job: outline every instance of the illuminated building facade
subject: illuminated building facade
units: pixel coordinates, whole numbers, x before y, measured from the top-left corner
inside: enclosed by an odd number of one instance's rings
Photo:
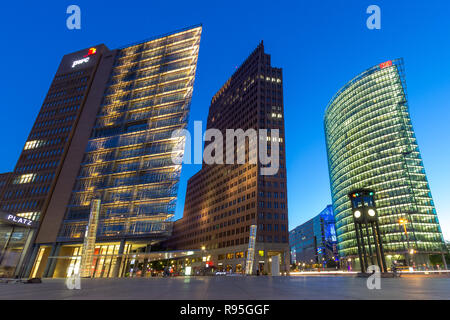
[[[330,266],[334,266],[338,264],[339,260],[337,249],[337,242],[335,226],[335,222],[332,205],[328,205],[325,209],[320,212],[317,216],[298,226],[289,232],[289,240],[291,255],[291,262],[300,265],[306,265],[319,264],[325,267]]]
[[[188,180],[183,218],[175,221],[173,234],[167,244],[171,249],[188,249],[203,250],[203,260],[211,270],[234,272],[244,272],[249,244],[249,237],[252,224],[257,226],[254,264],[251,273],[262,272],[271,273],[270,261],[272,256],[281,255],[281,271],[287,271],[289,263],[287,191],[286,183],[284,115],[282,77],[282,69],[271,67],[270,56],[265,53],[262,42],[212,98],[208,116],[207,129],[215,128],[221,131],[224,137],[226,129],[241,129],[245,132],[249,129],[279,129],[279,171],[274,175],[260,175],[261,164],[250,164],[249,159],[250,144],[245,144],[246,160],[244,164],[203,164],[201,170]]]
[[[65,277],[79,271],[87,225],[91,218],[91,204],[96,203],[98,218],[93,226],[98,230],[89,234],[90,253],[92,258],[91,277],[130,276],[139,270],[145,273],[144,261],[128,260],[127,253],[147,252],[152,245],[170,236],[181,166],[173,163],[171,157],[173,153],[182,154],[185,145],[171,135],[174,130],[186,128],[193,90],[202,26],[195,26],[111,51],[104,45],[95,46],[64,56],[34,127],[13,173],[2,175],[0,181],[6,180],[2,193],[1,210],[40,221],[38,227],[31,230],[30,250],[19,249],[23,262],[13,267],[15,275],[38,277]]]
[[[411,122],[408,105],[403,60],[399,59],[377,65],[365,71],[346,84],[332,99],[327,107],[324,120],[333,208],[335,216],[340,257],[357,260],[357,245],[350,203],[347,194],[356,189],[369,188],[374,190],[385,254],[388,268],[393,260],[403,261],[411,266],[422,267],[427,264],[429,254],[441,254],[444,249],[444,242],[416,138]]]
[[[0,210],[9,213],[39,222],[46,211],[65,162],[68,158],[69,149],[73,147],[73,141],[76,131],[80,130],[80,118],[86,113],[86,104],[89,91],[98,68],[98,63],[106,47],[101,45],[96,47],[98,52],[89,54],[89,49],[84,49],[74,53],[64,56],[53,80],[19,158],[12,173],[2,175],[0,190]],[[0,265],[0,274],[9,277],[17,275],[35,236],[35,229],[13,226],[0,222],[0,247],[3,252],[4,259]],[[74,61],[85,60],[80,66],[72,68]],[[72,160],[68,161],[73,165],[79,165]],[[86,130],[86,122],[81,127]]]
[[[170,235],[172,226],[171,219],[174,213],[181,166],[173,163],[171,154],[183,152],[185,146],[172,137],[172,131],[186,127],[194,83],[201,31],[201,27],[196,27],[116,50],[111,53],[112,67],[95,121],[74,186],[64,210],[65,214],[53,245],[48,245],[49,235],[43,235],[40,246],[36,252],[35,265],[31,271],[32,277],[41,273],[46,277],[62,277],[77,273],[83,248],[82,244],[90,215],[90,207],[93,200],[99,199],[101,204],[99,215],[91,272],[92,277],[131,276],[137,272],[146,274],[146,260],[139,261],[127,254],[148,252],[153,244],[165,239]],[[72,259],[51,259],[44,265],[41,258],[47,255],[69,257]],[[61,200],[55,200],[54,212],[56,217]]]

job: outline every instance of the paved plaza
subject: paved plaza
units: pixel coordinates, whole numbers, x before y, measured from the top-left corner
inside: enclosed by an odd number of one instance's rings
[[[217,276],[215,277],[192,277],[113,279],[81,279],[81,290],[69,290],[66,286],[64,279],[44,279],[41,284],[0,283],[0,299],[120,299],[155,299],[172,300],[176,299],[197,300],[252,300],[275,299],[285,300],[310,299],[450,299],[450,278],[427,278],[421,277],[387,278],[381,279],[381,290],[369,290],[366,285],[366,279],[348,276],[325,276],[313,277],[309,276],[273,277],[263,277]]]

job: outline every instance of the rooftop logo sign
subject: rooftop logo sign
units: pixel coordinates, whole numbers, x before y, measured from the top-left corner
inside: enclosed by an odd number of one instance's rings
[[[380,65],[380,69],[384,69],[384,68],[392,66],[392,62],[391,60],[380,64],[379,67]]]
[[[96,52],[96,48],[90,48],[85,56],[83,56],[83,59],[81,59],[73,61],[72,68],[76,67],[78,65],[86,63],[90,60],[90,57],[88,56],[94,55]]]
[[[88,54],[83,57],[89,57],[87,56],[94,55],[96,52],[96,48],[91,48],[88,50]]]

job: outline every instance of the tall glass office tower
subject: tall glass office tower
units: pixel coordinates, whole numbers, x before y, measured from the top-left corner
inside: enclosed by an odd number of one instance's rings
[[[165,233],[169,231],[168,219],[174,215],[177,188],[181,166],[173,164],[171,156],[175,146],[179,146],[178,141],[171,138],[172,131],[186,127],[189,108],[193,88],[199,38],[196,31],[189,33],[136,45],[123,49],[118,53],[108,86],[87,147],[86,154],[72,196],[65,220],[60,232],[59,240],[78,239],[84,232],[87,220],[79,217],[87,217],[91,200],[98,196],[102,201],[102,210],[99,237],[136,237],[142,235]]]
[[[360,188],[370,188],[376,190],[376,202],[385,252],[389,266],[391,260],[400,260],[420,266],[427,263],[429,254],[440,254],[444,249],[444,242],[423,164],[409,114],[403,60],[399,59],[377,65],[365,71],[346,84],[331,100],[327,107],[324,121],[333,207],[335,215],[340,256],[350,258],[357,258],[357,247],[350,202],[347,195],[352,190]]]
[[[174,130],[186,128],[193,89],[201,32],[201,25],[118,49],[105,52],[101,58],[99,70],[104,74],[91,94],[98,98],[98,103],[90,110],[98,110],[93,115],[89,138],[79,147],[84,148],[84,155],[80,155],[80,164],[67,171],[69,176],[73,173],[73,177],[58,186],[50,203],[37,237],[30,276],[65,277],[84,269],[94,277],[127,276],[138,270],[145,272],[146,268],[137,265],[137,259],[131,258],[132,254],[149,252],[151,245],[167,238],[171,232],[181,166],[173,163],[172,154],[183,155],[184,145],[179,138],[171,138]],[[83,250],[88,250],[93,259],[86,259],[83,255]],[[90,265],[80,266],[80,261],[88,261]],[[91,247],[85,247],[87,238]]]

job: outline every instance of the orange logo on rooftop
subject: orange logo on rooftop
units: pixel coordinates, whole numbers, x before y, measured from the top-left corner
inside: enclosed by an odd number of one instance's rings
[[[94,55],[96,52],[96,48],[91,48],[88,50],[88,54],[83,57],[86,57],[92,55]]]

